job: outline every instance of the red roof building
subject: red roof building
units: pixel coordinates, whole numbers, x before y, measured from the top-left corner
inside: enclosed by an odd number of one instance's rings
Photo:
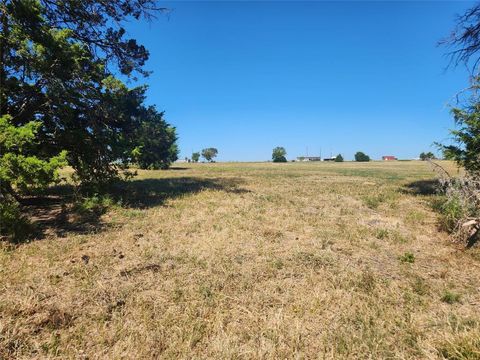
[[[394,156],[382,156],[382,160],[387,161],[393,161],[398,159]]]

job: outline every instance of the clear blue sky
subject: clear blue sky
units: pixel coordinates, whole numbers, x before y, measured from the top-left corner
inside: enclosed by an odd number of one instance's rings
[[[154,73],[145,80],[149,85],[148,103],[156,104],[159,110],[165,110],[167,120],[177,127],[182,158],[206,147],[216,147],[219,151],[218,161],[261,161],[270,159],[273,146],[285,146],[289,160],[305,154],[308,146],[309,155],[317,155],[321,147],[323,156],[340,153],[351,160],[355,151],[362,150],[374,158],[392,154],[400,158],[414,158],[422,151],[434,150],[432,142],[445,140],[453,124],[448,107],[456,93],[467,85],[468,77],[464,68],[446,69],[449,60],[444,56],[447,49],[437,46],[438,41],[447,36],[453,28],[456,15],[466,10],[472,2],[242,2],[166,2],[161,4],[173,9],[168,17],[162,16],[152,23],[132,23],[128,28],[129,33],[148,48],[151,55],[146,67]]]

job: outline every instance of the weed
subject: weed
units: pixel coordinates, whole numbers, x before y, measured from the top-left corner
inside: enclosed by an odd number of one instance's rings
[[[458,335],[448,341],[444,341],[437,349],[442,358],[452,360],[476,360],[480,359],[480,332],[473,332],[463,335]]]
[[[390,234],[389,230],[387,229],[380,228],[375,230],[375,236],[376,238],[381,240],[388,239]]]
[[[442,301],[449,304],[452,304],[460,302],[461,298],[461,295],[450,291],[448,290],[446,290],[443,295],[442,294],[441,301]]]
[[[399,257],[399,260],[403,263],[414,263],[415,261],[415,257],[413,253],[409,252],[405,252],[404,254]]]
[[[413,290],[417,295],[422,296],[429,294],[429,287],[427,283],[422,277],[418,276],[416,276],[411,286]]]

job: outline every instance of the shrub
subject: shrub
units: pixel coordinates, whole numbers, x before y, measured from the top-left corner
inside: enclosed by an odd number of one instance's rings
[[[441,214],[441,225],[444,230],[451,232],[458,241],[467,242],[470,246],[478,239],[480,224],[480,181],[468,175],[455,178],[445,176],[440,180],[441,190],[444,196],[443,199],[437,207]]]
[[[110,206],[114,205],[114,201],[111,197],[107,195],[103,195],[95,194],[95,195],[83,198],[79,200],[75,203],[74,209],[78,212],[83,215],[88,215],[92,214],[99,215],[103,214]]]
[[[51,183],[59,181],[57,169],[65,164],[66,152],[62,152],[56,156],[48,158],[33,155],[37,139],[37,133],[41,126],[40,122],[31,122],[18,126],[13,123],[11,116],[0,116],[0,123],[0,233],[9,237],[15,241],[25,237],[29,229],[27,222],[21,213],[18,201],[22,193],[45,188]]]
[[[338,154],[335,158],[335,162],[343,162],[344,160],[343,156],[340,154]]]
[[[17,242],[23,241],[31,231],[31,225],[25,217],[21,213],[18,203],[11,201],[0,201],[0,234],[3,236],[8,236],[12,241]]]

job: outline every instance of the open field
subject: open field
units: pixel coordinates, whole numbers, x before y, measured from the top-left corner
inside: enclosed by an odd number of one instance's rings
[[[59,227],[60,222],[46,222],[43,239],[20,245],[0,244],[0,358],[235,358],[427,358],[480,359],[480,253],[478,249],[465,250],[438,229],[437,214],[431,210],[433,173],[427,163],[413,161],[385,163],[307,163],[189,164],[167,171],[143,171],[123,194],[123,206],[114,206],[90,223]],[[61,211],[57,214],[67,223],[78,221]]]

